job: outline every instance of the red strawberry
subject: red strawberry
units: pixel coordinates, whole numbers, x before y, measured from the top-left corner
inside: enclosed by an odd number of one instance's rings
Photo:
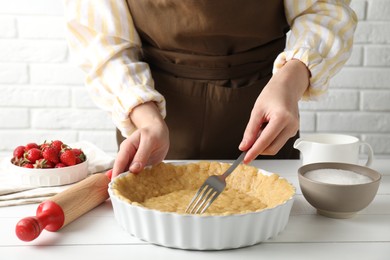
[[[55,147],[59,153],[62,149],[63,143],[63,142],[59,140],[55,140],[51,142],[51,146]]]
[[[82,160],[78,157],[76,157],[76,164],[78,164],[82,163]]]
[[[54,168],[55,166],[56,165],[52,162],[48,161],[46,163],[46,168]]]
[[[60,161],[66,165],[69,166],[75,165],[76,163],[76,157],[72,150],[68,149],[62,152],[60,156]]]
[[[40,146],[40,149],[43,150],[51,145],[49,144],[51,143],[46,142],[45,140],[44,143],[43,142]]]
[[[27,163],[25,164],[21,167],[28,168],[34,168],[34,165],[30,163]]]
[[[48,146],[42,150],[42,154],[43,158],[52,163],[56,164],[60,161],[59,158],[59,154],[56,148],[51,146]]]
[[[86,159],[86,157],[83,151],[82,150],[77,148],[73,148],[72,150],[76,157],[77,158],[76,163],[77,164],[78,164],[85,161]]]
[[[15,148],[13,152],[14,159],[15,158],[19,158],[17,159],[23,158],[23,157],[25,150],[25,146],[19,146]]]
[[[24,166],[22,165],[26,163],[26,158],[25,160],[24,156],[21,158],[12,158],[11,160],[12,164],[16,165],[17,166]]]
[[[82,154],[82,150],[77,148],[72,148],[72,150],[76,157],[77,157]]]
[[[26,151],[27,151],[33,148],[39,148],[38,144],[34,143],[28,143],[25,147]]]
[[[27,161],[31,163],[35,163],[35,161],[42,158],[41,150],[37,148],[32,148],[26,152],[24,156]]]
[[[62,163],[57,163],[54,168],[61,168],[66,167],[66,165]]]
[[[43,168],[41,169],[48,168],[53,168],[53,165],[45,159],[42,158],[37,160],[36,161],[34,164],[34,168]]]

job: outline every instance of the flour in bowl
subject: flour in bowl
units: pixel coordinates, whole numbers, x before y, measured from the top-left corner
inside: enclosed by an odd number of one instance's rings
[[[306,172],[305,175],[308,178],[315,181],[332,184],[345,184],[343,185],[359,184],[368,183],[374,181],[369,177],[352,171],[337,169],[316,169],[318,170],[314,170]]]

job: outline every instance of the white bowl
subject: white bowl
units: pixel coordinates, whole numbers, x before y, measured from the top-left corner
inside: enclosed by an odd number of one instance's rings
[[[74,183],[83,179],[87,177],[88,173],[88,158],[87,160],[77,165],[59,168],[35,169],[20,167],[13,164],[9,160],[8,170],[9,168],[9,173],[13,176],[15,181],[23,185],[40,186],[57,186],[69,184]]]
[[[113,184],[117,179],[122,178],[131,173],[124,173],[110,182],[108,191],[112,202],[115,217],[120,226],[131,235],[148,242],[168,247],[183,249],[200,250],[215,250],[230,249],[244,247],[256,244],[275,236],[285,228],[287,224],[293,203],[294,194],[287,200],[283,203],[276,206],[259,211],[242,214],[228,215],[211,215],[207,216],[182,214],[158,211],[129,203],[115,193],[113,188]],[[267,171],[261,170],[264,175],[271,175]]]

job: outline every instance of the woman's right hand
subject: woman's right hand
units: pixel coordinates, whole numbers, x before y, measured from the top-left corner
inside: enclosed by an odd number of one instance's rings
[[[156,105],[152,101],[138,106],[133,110],[130,116],[133,123],[137,126],[137,130],[121,143],[114,165],[112,174],[112,178],[114,178],[120,174],[129,170],[134,173],[139,173],[145,166],[157,164],[165,158],[169,148],[169,133],[167,125],[161,116]]]

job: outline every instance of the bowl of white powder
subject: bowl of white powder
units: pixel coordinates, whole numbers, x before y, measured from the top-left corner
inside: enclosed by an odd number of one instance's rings
[[[376,195],[378,190],[381,178],[381,174],[370,168],[363,166],[353,164],[341,163],[326,162],[322,163],[316,163],[304,165],[298,169],[299,184],[303,195],[310,204],[317,209],[317,213],[324,216],[335,218],[348,218],[352,217],[358,212],[367,207],[372,201]]]

